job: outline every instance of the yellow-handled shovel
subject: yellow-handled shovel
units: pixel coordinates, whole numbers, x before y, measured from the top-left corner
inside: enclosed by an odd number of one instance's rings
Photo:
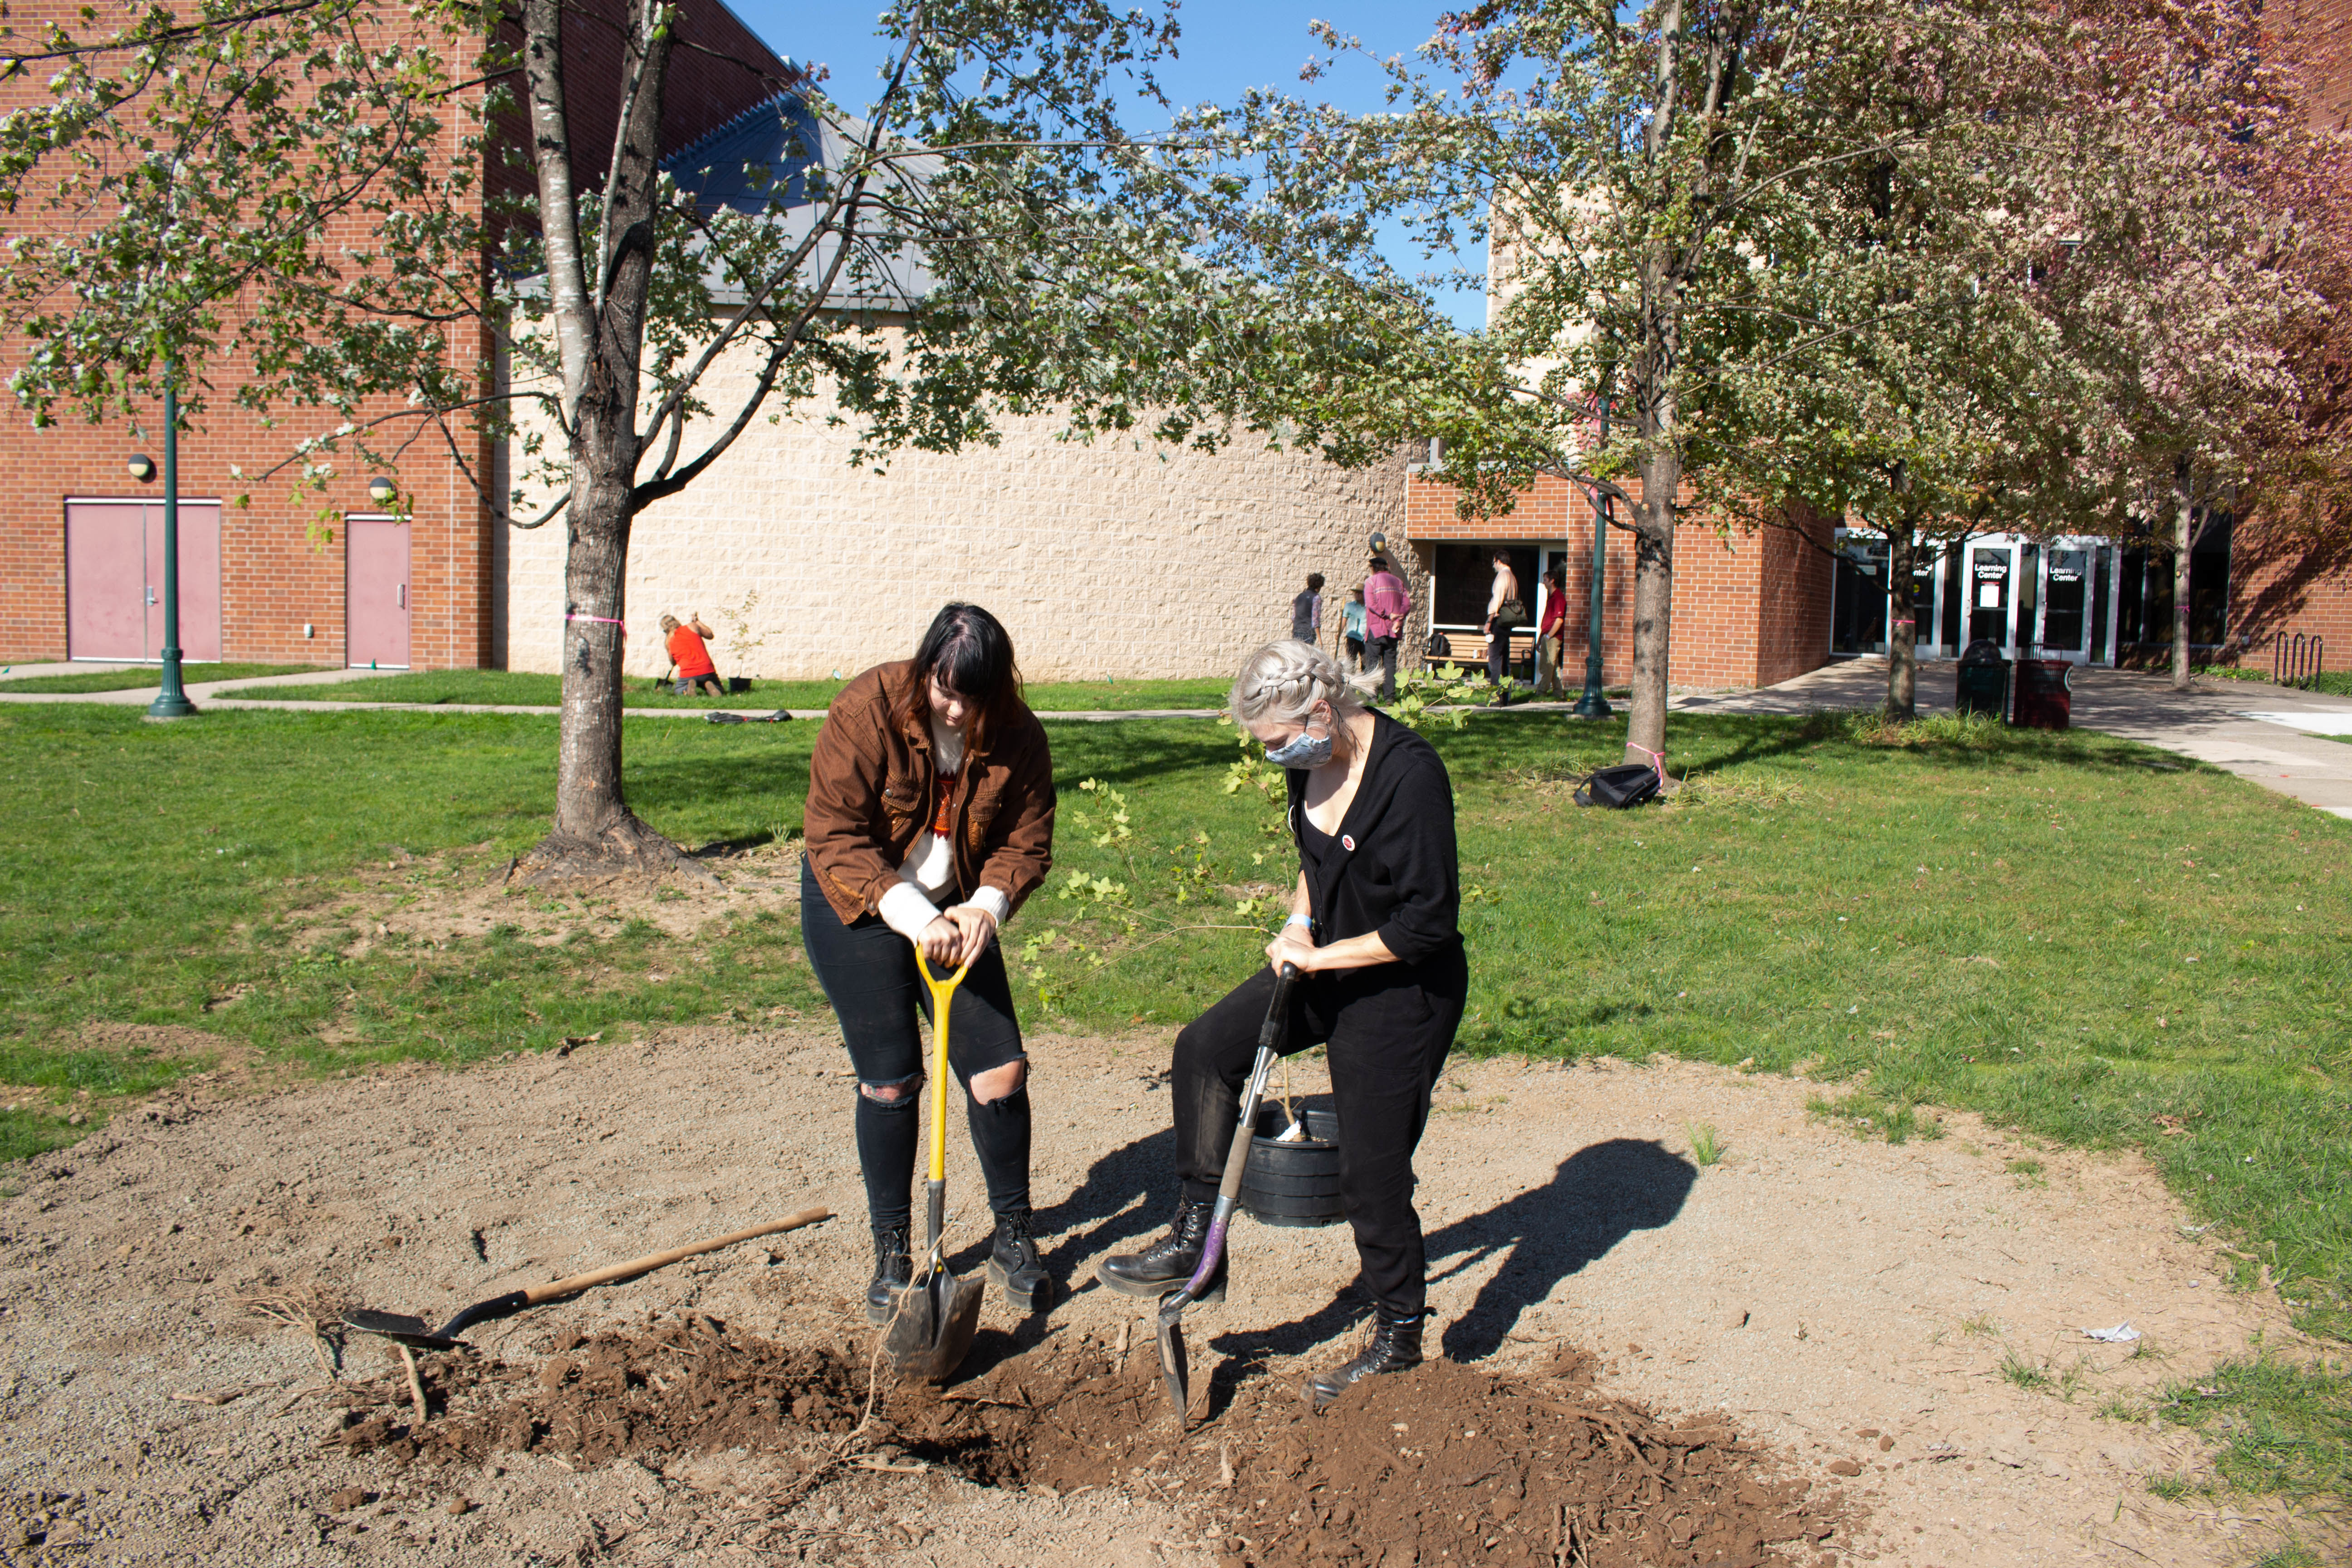
[[[943,981],[934,976],[918,944],[916,960],[933,1003],[934,1058],[931,1078],[930,1154],[927,1194],[928,1251],[909,1287],[898,1293],[891,1316],[883,1331],[883,1353],[898,1375],[943,1383],[964,1359],[973,1340],[983,1291],[982,1279],[958,1279],[944,1266],[946,1126],[948,1107],[950,1020],[952,995],[970,970],[969,961]]]

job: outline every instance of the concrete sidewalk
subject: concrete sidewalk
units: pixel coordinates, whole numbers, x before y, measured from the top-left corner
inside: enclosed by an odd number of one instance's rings
[[[2256,682],[2200,680],[2185,692],[2173,691],[2168,676],[2081,667],[2073,673],[2072,718],[2074,724],[2194,758],[2343,817],[2352,818],[2352,743],[2328,739],[2323,731],[2352,730],[2352,700]],[[1676,710],[1696,712],[1800,713],[1823,710],[1874,708],[1884,701],[1887,667],[1882,658],[1843,660],[1770,688],[1754,691],[1697,694],[1675,701]],[[1922,714],[1951,711],[1957,666],[1944,661],[1920,665],[1916,705]]]
[[[184,689],[191,700],[200,701],[250,687],[338,684],[356,679],[410,673],[404,669],[374,669],[360,668],[184,683]],[[152,684],[116,690],[78,693],[34,693],[0,690],[0,701],[39,703],[70,702],[145,706],[153,700],[160,685],[160,672]],[[8,680],[141,669],[156,670],[152,665],[77,662],[12,667],[3,679]],[[303,709],[342,706],[339,704],[291,704]],[[219,703],[224,706],[279,706],[275,703],[248,704]]]

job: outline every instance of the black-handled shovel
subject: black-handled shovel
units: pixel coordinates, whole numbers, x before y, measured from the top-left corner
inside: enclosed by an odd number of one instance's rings
[[[1301,971],[1287,962],[1280,969],[1240,1110],[1239,1120],[1203,1245],[1200,1264],[1186,1285],[1162,1298],[1157,1319],[1157,1336],[1164,1384],[1181,1430],[1189,1419],[1189,1361],[1181,1329],[1181,1313],[1208,1286],[1223,1257],[1229,1225],[1235,1208],[1254,1140],[1255,1117],[1270,1071],[1286,1041],[1291,994]]]

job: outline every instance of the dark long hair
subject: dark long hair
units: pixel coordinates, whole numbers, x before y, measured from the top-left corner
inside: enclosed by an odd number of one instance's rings
[[[984,752],[991,731],[1024,708],[1022,684],[1011,638],[1000,622],[983,607],[963,603],[950,603],[938,613],[914,654],[912,676],[899,717],[903,726],[927,729],[929,713],[928,686],[935,673],[943,686],[974,704],[975,711],[966,729],[970,751]]]

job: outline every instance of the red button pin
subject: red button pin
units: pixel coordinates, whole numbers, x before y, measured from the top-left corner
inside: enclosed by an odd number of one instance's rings
[[[1344,835],[1341,837],[1341,842],[1345,849],[1351,852],[1355,849],[1356,846],[1352,837]]]

